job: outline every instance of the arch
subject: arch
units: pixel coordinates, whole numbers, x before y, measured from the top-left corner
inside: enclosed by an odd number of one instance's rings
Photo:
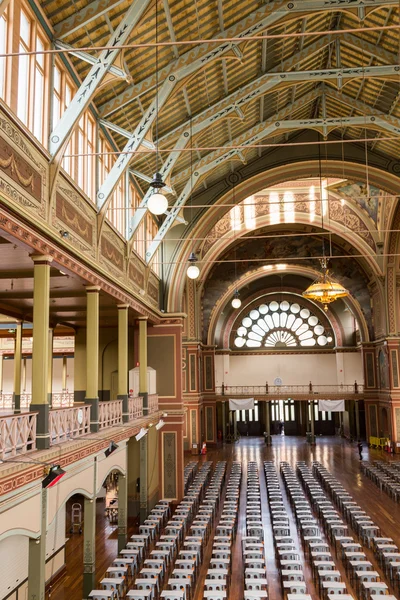
[[[12,528],[14,529],[7,530],[0,533],[0,542],[9,537],[16,536],[25,536],[31,539],[36,539],[40,538],[41,533],[26,529],[27,528]]]
[[[258,269],[247,273],[228,288],[220,298],[213,308],[210,319],[207,336],[207,345],[213,345],[215,342],[215,334],[218,320],[225,307],[230,302],[236,286],[239,290],[253,281],[266,277],[266,270],[262,267]],[[361,338],[364,343],[370,340],[367,323],[357,300],[350,296],[345,299],[345,304],[347,304],[355,316],[359,325]],[[293,265],[289,265],[285,273],[302,275],[313,281],[318,275],[319,272],[309,267]],[[268,274],[275,274],[279,272],[279,265],[267,265],[272,268],[268,270]],[[328,311],[329,319],[332,324],[335,320],[329,309]]]
[[[97,486],[95,491],[96,495],[96,497],[101,488],[104,482],[110,474],[112,471],[116,471],[122,474],[122,475],[126,475],[126,469],[124,469],[119,465],[115,464],[115,465],[109,467],[105,474],[102,478],[100,485],[99,486],[99,482],[97,482]]]
[[[186,259],[193,244],[192,239],[205,237],[217,221],[229,210],[225,205],[231,203],[232,193],[231,188],[220,196],[213,204],[221,209],[211,211],[203,210],[197,221],[196,225],[190,232],[190,240],[184,241],[177,245],[170,258],[172,265],[168,274],[168,311],[175,312],[181,310],[181,298],[185,283]],[[315,177],[319,175],[319,160],[303,160],[298,158],[289,164],[283,164],[255,174],[238,183],[235,190],[235,196],[238,203],[242,202],[245,198],[263,189],[281,183],[307,177]],[[369,181],[381,189],[395,195],[399,182],[398,178],[391,174],[375,167],[369,167]],[[355,240],[349,229],[345,234],[337,228],[336,233],[353,247],[358,247],[360,254],[366,254],[369,268],[376,277],[382,276],[381,264],[371,256],[371,252],[367,245]],[[345,162],[345,177],[367,182],[365,166],[353,162]],[[323,163],[324,177],[343,177],[343,162],[336,160],[328,160]],[[379,232],[375,230],[375,239],[379,242]],[[301,220],[296,216],[295,224],[300,224]],[[309,217],[303,223],[310,225]],[[197,244],[195,251],[199,249]]]
[[[57,510],[54,515],[53,519],[49,522],[48,521],[47,526],[50,527],[57,518],[58,515],[61,509],[65,509],[64,508],[69,499],[73,496],[77,494],[79,494],[90,500],[94,500],[94,496],[92,495],[86,490],[82,488],[77,488],[75,489],[70,491],[60,503],[58,506]]]

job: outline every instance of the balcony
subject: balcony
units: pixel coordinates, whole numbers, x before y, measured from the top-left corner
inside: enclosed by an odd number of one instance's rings
[[[21,408],[27,411],[20,414],[6,414],[0,417],[0,461],[36,450],[36,435],[37,413],[27,412],[30,401],[30,395],[25,395],[29,397],[29,404],[25,398],[24,404]],[[70,394],[60,394],[56,402],[65,406],[61,408],[52,408],[49,412],[50,445],[52,446],[82,438],[90,433],[91,406],[86,404],[77,404],[69,407]],[[122,400],[99,402],[99,427],[100,431],[117,426],[123,426],[123,405]],[[124,425],[133,425],[146,417],[143,412],[143,397],[133,397],[128,399],[129,415],[129,422]],[[158,412],[158,394],[153,394],[148,397],[148,415]],[[5,407],[10,401],[12,411],[12,394],[3,394],[2,397],[7,396]]]
[[[266,400],[289,398],[296,400],[321,399],[363,399],[364,386],[356,382],[352,384],[328,385],[315,385],[310,382],[309,384],[293,385],[271,386],[267,384],[263,386],[227,386],[229,385],[216,386],[215,393],[218,396],[235,397],[257,397]]]
[[[72,407],[74,404],[74,392],[57,392],[52,394],[52,408],[63,408]],[[10,411],[14,410],[13,399],[13,393],[0,393],[0,412],[5,410]],[[28,410],[33,396],[29,393],[22,393],[20,401],[21,410],[26,411]]]
[[[36,449],[36,431],[37,413],[31,413],[27,412],[19,415],[7,415],[0,418],[0,459],[3,460],[14,457],[19,454],[23,454],[32,451]]]

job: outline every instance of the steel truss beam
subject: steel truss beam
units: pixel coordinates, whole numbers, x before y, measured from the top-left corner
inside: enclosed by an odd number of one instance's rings
[[[281,119],[288,115],[293,111],[303,107],[309,104],[321,96],[322,91],[318,89],[304,95],[293,103],[288,105],[279,111],[271,118],[257,125],[241,135],[237,137],[227,144],[228,149],[221,148],[210,153],[198,162],[193,168],[189,168],[188,178],[185,186],[174,205],[170,210],[155,237],[147,249],[145,258],[147,265],[151,262],[159,246],[181,210],[184,206],[191,193],[191,191],[201,179],[210,171],[225,161],[230,160],[237,156],[238,152],[242,152],[243,146],[255,144],[277,129],[276,123]],[[240,148],[231,148],[230,146],[240,146]]]
[[[271,25],[291,14],[304,13],[307,17],[311,12],[326,11],[337,11],[355,9],[362,5],[368,8],[375,8],[379,6],[397,6],[396,0],[304,0],[298,3],[294,2],[289,3],[277,0],[264,5],[257,10],[251,13],[244,19],[215,36],[215,41],[221,38],[234,37],[244,38],[248,36],[253,36],[260,33]],[[156,86],[156,78],[155,73],[137,84],[130,86],[120,94],[100,107],[100,116],[106,117]],[[216,52],[218,48],[214,42],[193,47],[178,59],[174,60],[159,71],[159,81],[163,81],[182,67],[201,56]],[[274,18],[270,19],[273,13]],[[218,52],[215,57],[219,56]]]
[[[384,4],[391,4],[394,0],[304,0],[300,3],[287,3],[277,0],[264,6],[230,28],[219,36],[242,38],[255,35],[288,16],[295,13],[308,14],[313,11],[346,9],[362,6],[375,7]],[[234,51],[236,44],[225,42],[216,47],[211,42],[190,50],[174,62],[172,67],[164,74],[165,69],[160,72],[159,77],[164,82],[158,92],[158,107],[162,107],[179,81],[201,69],[211,62],[230,53],[236,55]],[[99,210],[106,210],[110,198],[119,180],[139,146],[142,140],[147,134],[156,116],[156,100],[155,97],[132,134],[112,168],[106,179],[97,193],[97,206]],[[125,103],[116,99],[119,108]],[[382,76],[386,76],[387,72],[382,72]]]
[[[57,39],[62,39],[76,32],[81,28],[86,26],[96,19],[106,14],[110,11],[116,8],[126,0],[94,0],[80,10],[69,17],[59,22],[54,28],[54,34]]]
[[[133,29],[140,19],[150,0],[133,0],[133,1],[124,18],[112,35],[107,45],[111,48],[115,47],[115,49],[104,50],[90,70],[70,104],[63,114],[55,129],[50,136],[49,150],[53,160],[56,158],[64,146],[72,130],[83,112],[93,97],[99,85],[104,78],[113,63],[120,52],[119,46],[125,43]]]
[[[281,118],[302,106],[309,103],[318,97],[325,98],[321,90],[317,91],[310,93],[284,108],[272,118],[258,125],[226,145],[241,146],[251,145],[278,131],[304,129],[320,129],[323,133],[339,127],[362,126],[378,127],[400,136],[400,121],[390,116],[381,114],[339,118],[295,119],[280,121]],[[194,187],[202,177],[224,161],[232,159],[240,152],[241,148],[232,148],[220,156],[216,156],[223,149],[214,151],[202,158],[194,167],[192,180],[189,179],[174,206],[169,212],[166,218],[148,249],[146,253],[146,263],[150,263],[167,232],[173,224],[174,220],[184,205],[191,192],[191,181]],[[186,180],[190,175],[190,168],[179,174],[179,179]],[[346,97],[342,100],[346,103]]]
[[[70,55],[76,56],[78,58],[89,64],[93,65],[97,64],[98,61],[96,57],[84,51],[79,50],[68,44],[59,40],[55,40],[55,48],[60,49],[68,50]],[[115,65],[111,65],[108,72],[116,76],[116,77],[128,80],[130,76],[124,70],[114,66]]]
[[[174,150],[170,154],[160,170],[165,180],[170,174],[180,155],[180,151],[184,149],[190,139],[190,126],[194,136],[210,126],[234,113],[243,119],[242,106],[280,85],[280,78],[270,76],[273,71],[256,79],[207,109],[192,119],[192,124],[188,121],[160,139],[160,141],[165,141],[175,133],[180,132],[180,136],[175,145]],[[302,51],[297,53],[280,63],[276,68],[290,68],[319,51],[330,43],[329,38],[321,38]],[[134,235],[146,213],[147,203],[152,191],[148,190],[142,200],[138,209],[133,216],[129,230],[130,238]],[[107,127],[109,122],[102,120],[101,122]],[[130,135],[124,129],[126,137]],[[120,129],[119,134],[125,135]]]
[[[249,102],[267,93],[281,84],[302,81],[311,81],[342,80],[364,77],[368,71],[368,77],[375,76],[382,77],[387,74],[397,74],[397,66],[367,67],[363,69],[326,69],[315,71],[290,71],[277,73],[277,69],[263,75],[194,117],[192,121],[192,128],[194,136],[216,122],[236,112]],[[164,177],[169,176],[179,156],[178,149],[183,149],[188,141],[190,122],[189,120],[161,138],[160,141],[165,142],[180,130],[181,134],[176,146],[166,162],[167,168],[160,169]],[[332,42],[328,35],[287,59],[279,66],[286,69],[302,61],[305,57],[309,57]],[[145,210],[151,191],[149,190],[142,199],[139,209],[132,218],[130,229],[130,236],[134,235],[145,215]],[[172,182],[178,181],[179,177],[172,177]],[[369,109],[365,104],[362,111]],[[102,122],[107,126],[106,122]]]

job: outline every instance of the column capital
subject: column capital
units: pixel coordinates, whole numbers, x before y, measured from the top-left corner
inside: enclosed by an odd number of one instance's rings
[[[130,307],[130,305],[128,304],[120,304],[118,305],[117,306],[118,310],[129,309]]]
[[[86,288],[85,288],[87,293],[99,293],[101,289],[100,286],[86,286]]]
[[[138,319],[136,320],[141,321],[148,321],[148,317],[146,316],[140,316],[136,318]]]
[[[32,255],[30,256],[34,263],[36,266],[36,264],[41,265],[49,265],[53,262],[53,258],[49,255]]]

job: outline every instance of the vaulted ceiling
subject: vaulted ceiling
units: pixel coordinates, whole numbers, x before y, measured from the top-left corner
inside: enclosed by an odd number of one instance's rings
[[[149,112],[159,86],[159,137],[162,162],[171,161],[169,182],[177,196],[170,195],[171,206],[189,181],[191,160],[204,186],[227,175],[232,168],[231,160],[252,161],[264,151],[256,145],[264,143],[288,143],[299,129],[317,129],[327,138],[333,129],[339,129],[341,137],[352,139],[369,138],[368,149],[394,157],[400,152],[400,74],[398,64],[400,43],[397,29],[391,27],[399,23],[399,4],[391,0],[308,0],[301,3],[269,2],[262,0],[162,0],[157,2],[146,0],[41,0],[41,7],[52,27],[56,48],[66,44],[75,49],[101,47],[111,43],[118,27],[122,24],[131,31],[107,76],[94,92],[93,101],[104,126],[110,131],[118,149],[123,150],[135,134],[148,127],[147,139],[155,139],[155,114]],[[155,172],[155,154],[140,146],[141,153],[132,154],[131,167],[146,177]],[[69,56],[81,82],[88,74],[91,66],[84,52]],[[189,147],[192,133],[194,151],[181,151],[184,146]],[[140,179],[144,192],[149,184]],[[97,58],[100,54],[87,51],[89,55]],[[181,152],[170,152],[177,145]],[[157,53],[153,43],[160,42]]]

